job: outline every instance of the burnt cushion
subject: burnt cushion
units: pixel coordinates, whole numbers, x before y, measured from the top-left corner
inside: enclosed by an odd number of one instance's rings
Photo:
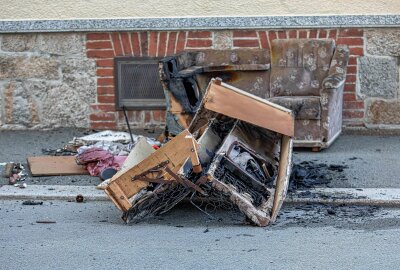
[[[270,81],[271,89],[271,96],[318,96],[322,87],[322,81],[327,76],[335,47],[334,40],[330,39],[317,40],[297,39],[289,39],[287,40],[274,40],[272,43],[271,68],[271,77]]]
[[[282,97],[275,97],[268,99],[270,101],[276,104],[280,105],[293,111],[296,119],[307,120],[319,120],[321,117],[321,111],[320,98],[312,96],[304,97],[280,96]]]

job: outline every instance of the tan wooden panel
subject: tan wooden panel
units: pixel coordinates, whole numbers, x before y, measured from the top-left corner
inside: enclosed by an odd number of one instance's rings
[[[169,162],[168,167],[175,173],[181,168],[187,159],[191,156],[193,147],[197,152],[199,146],[190,133],[186,130],[185,130],[170,141],[147,158],[128,170],[123,174],[114,176],[110,181],[107,188],[107,194],[115,194],[122,190],[125,196],[121,197],[114,197],[113,200],[119,202],[119,208],[125,211],[130,210],[125,207],[127,200],[149,184],[147,182],[138,180],[136,181],[132,181],[132,177],[138,175],[159,164],[164,161],[168,160]],[[118,186],[117,190],[112,190],[117,186]],[[166,176],[167,180],[168,176]]]
[[[280,106],[274,104],[265,100],[223,83],[220,85],[213,80],[206,94],[204,106],[206,109],[232,117],[255,125],[261,127],[292,137],[294,134],[294,118],[290,111]]]
[[[280,158],[278,176],[277,178],[273,205],[271,217],[271,221],[274,222],[278,215],[280,209],[286,196],[287,191],[289,183],[289,179],[291,171],[292,153],[293,139],[287,136],[283,136],[281,142]]]
[[[46,176],[67,175],[84,175],[90,173],[82,166],[76,164],[74,156],[41,156],[37,157],[28,157],[27,160],[30,169],[33,176]]]

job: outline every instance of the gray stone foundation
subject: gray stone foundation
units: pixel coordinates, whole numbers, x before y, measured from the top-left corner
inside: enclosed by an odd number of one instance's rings
[[[380,29],[370,29],[365,31],[366,56],[359,58],[360,71],[358,77],[360,82],[358,90],[365,102],[366,113],[365,123],[367,127],[388,128],[400,128],[400,103],[399,68],[400,46],[400,28]]]
[[[90,105],[96,101],[96,71],[95,60],[86,58],[86,51],[85,47],[86,37],[85,33],[56,33],[54,34],[0,34],[0,129],[24,129],[29,128],[33,129],[63,127],[70,127],[89,128]]]

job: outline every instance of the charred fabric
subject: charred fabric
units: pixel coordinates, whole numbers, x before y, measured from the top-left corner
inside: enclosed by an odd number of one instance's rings
[[[123,219],[127,222],[134,222],[144,218],[165,213],[186,198],[199,210],[209,214],[213,208],[218,206],[235,208],[244,214],[249,221],[258,226],[265,226],[275,221],[287,192],[292,164],[292,139],[294,131],[294,118],[291,111],[250,93],[223,82],[219,79],[212,79],[206,87],[199,87],[194,72],[204,71],[204,67],[191,68],[186,74],[191,73],[189,91],[182,80],[182,72],[176,72],[176,63],[171,64],[167,61],[161,63],[161,76],[167,100],[167,109],[168,113],[167,128],[170,133],[170,140],[161,148],[135,160],[130,167],[120,171],[115,176],[99,185],[119,209],[123,211]],[[236,63],[208,69],[213,71],[221,69],[244,70]],[[246,64],[246,68],[256,72],[265,67],[259,64]],[[139,155],[134,148],[130,155]]]

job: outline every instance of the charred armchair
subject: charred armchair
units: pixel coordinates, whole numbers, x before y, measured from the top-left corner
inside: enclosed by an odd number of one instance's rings
[[[315,150],[328,147],[338,136],[341,132],[342,126],[342,114],[343,92],[349,55],[348,47],[341,45],[335,46],[334,40],[328,39],[289,39],[287,40],[276,40],[272,41],[270,87],[270,101],[290,109],[294,112],[296,118],[295,123],[295,146],[302,147],[311,147]]]

